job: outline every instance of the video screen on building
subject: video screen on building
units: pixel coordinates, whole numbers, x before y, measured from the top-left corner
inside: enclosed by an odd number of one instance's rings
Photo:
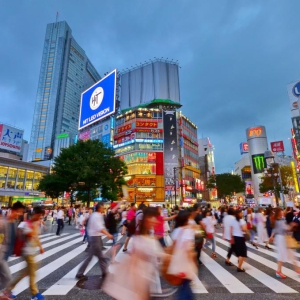
[[[263,173],[265,168],[267,168],[266,159],[265,161],[264,154],[254,154],[256,155],[252,155],[252,160],[253,172],[254,174]]]

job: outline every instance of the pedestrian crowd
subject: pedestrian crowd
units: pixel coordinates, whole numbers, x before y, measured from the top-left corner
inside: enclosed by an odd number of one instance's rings
[[[16,299],[12,289],[25,277],[29,275],[29,285],[33,300],[44,299],[36,284],[36,276],[37,264],[34,257],[37,251],[42,254],[44,250],[39,239],[40,232],[49,222],[51,226],[57,226],[55,235],[60,236],[65,225],[75,226],[83,237],[82,243],[87,243],[86,258],[77,270],[76,279],[84,281],[89,279],[85,272],[93,257],[97,256],[102,275],[100,286],[104,292],[116,299],[129,300],[149,300],[151,295],[158,293],[156,279],[159,275],[168,283],[176,288],[176,298],[182,300],[193,300],[194,296],[191,288],[201,266],[201,253],[211,247],[211,258],[217,259],[216,240],[216,229],[222,229],[224,240],[228,241],[228,252],[224,264],[228,267],[237,265],[237,272],[247,272],[242,263],[247,259],[247,241],[257,250],[259,245],[271,250],[273,241],[277,254],[278,268],[274,276],[281,279],[287,278],[282,272],[283,264],[293,260],[296,273],[300,273],[300,269],[296,261],[295,251],[300,245],[300,211],[290,208],[285,209],[268,207],[264,209],[260,207],[254,211],[251,207],[241,210],[225,206],[218,208],[202,207],[196,203],[193,207],[185,208],[176,206],[172,209],[162,206],[150,207],[141,202],[138,206],[134,203],[128,204],[122,201],[112,204],[106,209],[103,203],[99,203],[93,208],[57,208],[44,210],[40,207],[27,209],[18,201],[9,209],[0,210],[0,238],[1,250],[0,273],[0,299]],[[22,256],[27,266],[13,279],[8,266],[9,256]],[[113,241],[108,260],[103,242],[103,236]],[[121,261],[116,261],[116,255],[121,245],[122,236],[125,236]],[[237,264],[231,262],[232,253],[238,258]]]

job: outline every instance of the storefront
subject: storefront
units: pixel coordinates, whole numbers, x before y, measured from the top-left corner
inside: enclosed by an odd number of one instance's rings
[[[14,201],[21,201],[27,204],[31,204],[28,202],[40,201],[46,199],[44,194],[38,190],[39,183],[42,177],[48,172],[48,168],[34,163],[30,163],[17,160],[13,159],[0,157],[0,206],[7,206],[11,205]]]

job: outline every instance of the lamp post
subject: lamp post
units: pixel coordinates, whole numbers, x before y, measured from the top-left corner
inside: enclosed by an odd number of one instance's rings
[[[274,155],[272,151],[268,150],[264,152],[264,158],[266,159],[267,167],[267,168],[264,173],[265,173],[266,176],[270,176],[272,178],[273,190],[275,195],[276,203],[277,208],[279,205],[279,201],[278,196],[276,190],[276,186],[275,177],[279,177],[277,173],[274,173],[275,164]],[[268,170],[272,171],[271,172],[271,174],[268,173]],[[279,169],[278,167],[278,172],[280,172]]]
[[[137,185],[138,184],[134,183],[134,203],[136,203],[136,191]]]

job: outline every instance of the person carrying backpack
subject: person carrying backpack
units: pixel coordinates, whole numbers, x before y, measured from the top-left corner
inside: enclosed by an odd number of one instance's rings
[[[27,276],[29,276],[30,291],[32,295],[31,300],[43,300],[44,296],[40,293],[36,284],[35,272],[37,268],[36,264],[35,259],[36,248],[39,247],[40,253],[43,254],[44,250],[39,239],[40,225],[40,220],[44,213],[43,209],[40,207],[35,207],[32,215],[31,220],[26,221],[21,223],[19,227],[20,227],[23,233],[25,238],[25,242],[21,250],[21,254],[27,264],[27,267],[21,271],[19,275],[9,284],[5,292],[8,296],[14,288],[21,280]]]

